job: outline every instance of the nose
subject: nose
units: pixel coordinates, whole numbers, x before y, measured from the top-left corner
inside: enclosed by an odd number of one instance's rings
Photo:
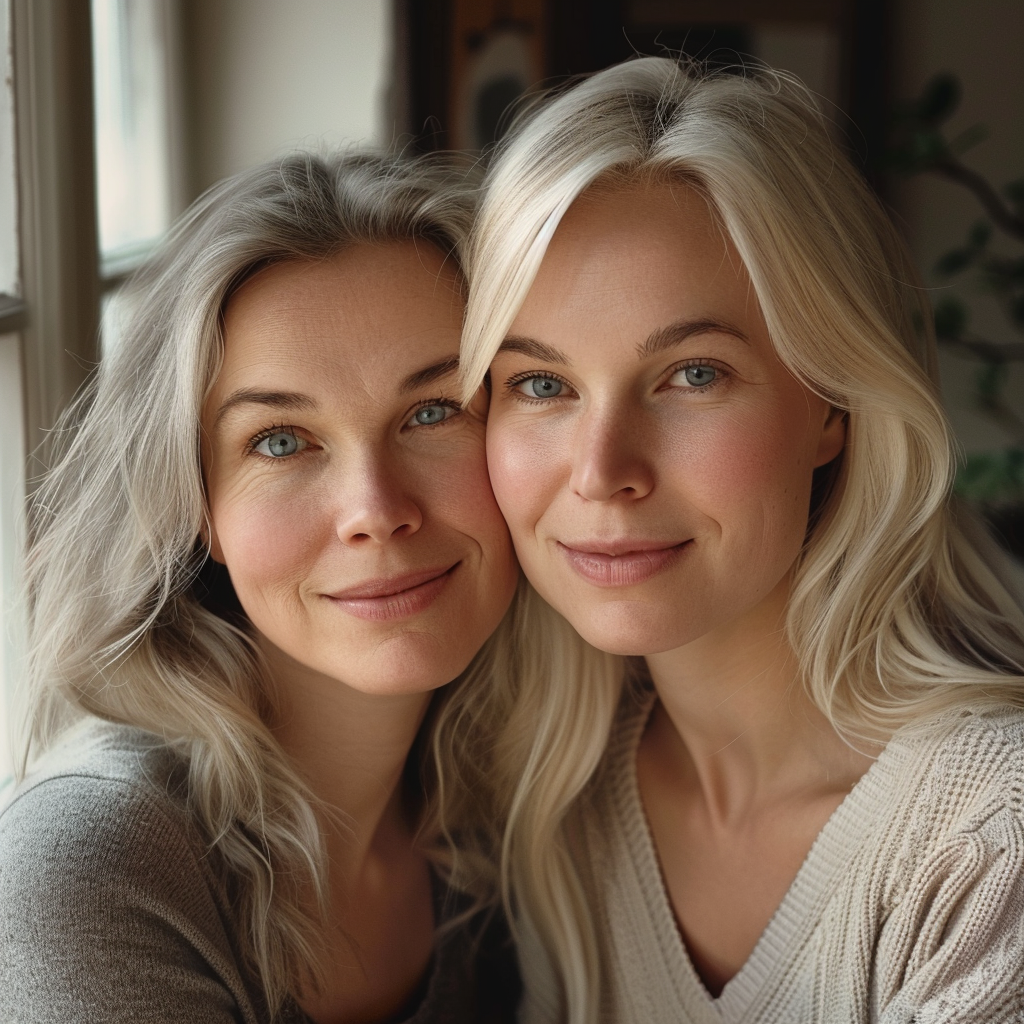
[[[409,478],[378,453],[368,455],[354,464],[350,461],[341,471],[343,477],[336,489],[336,527],[339,538],[347,545],[356,546],[385,543],[391,539],[416,533],[422,525],[423,519],[419,504],[404,482]]]
[[[649,494],[654,486],[654,477],[640,422],[623,410],[610,407],[592,409],[580,419],[575,438],[570,486],[574,492],[587,501],[636,500]]]

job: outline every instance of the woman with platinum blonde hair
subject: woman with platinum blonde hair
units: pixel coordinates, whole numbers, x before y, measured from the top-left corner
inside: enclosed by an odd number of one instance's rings
[[[486,382],[491,393],[486,442],[491,480],[527,579],[579,635],[558,655],[567,665],[583,647],[605,652],[603,670],[552,673],[546,715],[550,731],[584,713],[601,728],[556,751],[538,742],[512,802],[503,869],[526,983],[524,1021],[831,1024],[867,1021],[1022,1021],[1024,1012],[1024,618],[989,543],[951,499],[954,451],[939,397],[929,311],[901,241],[875,198],[834,142],[808,91],[782,72],[708,73],[663,57],[619,64],[552,95],[523,114],[494,156],[469,251],[470,298],[462,351],[465,394]],[[526,746],[535,738],[514,714],[507,727]]]
[[[26,565],[30,647],[27,670],[28,727],[18,786],[0,810],[0,1018],[7,1022],[495,1021],[513,1019],[518,981],[497,921],[474,916],[487,900],[487,862],[456,856],[443,837],[492,829],[483,772],[519,666],[510,647],[519,570],[485,473],[483,409],[457,402],[458,347],[464,303],[459,254],[472,217],[471,186],[450,165],[373,155],[299,155],[226,179],[196,202],[132,281],[123,333],[58,434],[59,451],[32,504]],[[476,898],[460,896],[444,881],[459,867]]]

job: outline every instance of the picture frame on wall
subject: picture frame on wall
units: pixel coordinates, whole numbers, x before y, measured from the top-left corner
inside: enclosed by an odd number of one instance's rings
[[[404,123],[420,150],[451,149],[481,153],[508,128],[515,103],[532,90],[608,66],[636,54],[684,55],[719,67],[731,67],[757,60],[795,72],[820,96],[841,135],[876,186],[882,182],[874,167],[883,149],[889,105],[889,27],[886,0],[399,0],[397,15]]]

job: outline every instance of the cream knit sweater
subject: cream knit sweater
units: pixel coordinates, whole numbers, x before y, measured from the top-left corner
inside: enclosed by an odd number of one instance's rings
[[[958,714],[900,730],[822,829],[795,880],[746,963],[717,999],[711,997],[697,976],[678,931],[640,799],[635,770],[637,744],[652,705],[649,700],[621,715],[594,799],[579,809],[588,865],[583,873],[602,938],[602,1020],[643,1024],[932,1024],[1022,1022],[1024,1013],[1024,713]],[[552,971],[537,943],[527,939],[520,953],[528,994],[520,1019],[531,1024],[560,1019],[559,996]]]

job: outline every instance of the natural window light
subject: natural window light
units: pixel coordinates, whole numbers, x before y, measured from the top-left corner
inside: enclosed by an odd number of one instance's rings
[[[166,0],[93,0],[92,9],[98,224],[102,274],[106,278],[132,268],[169,225],[172,215],[172,201],[167,60],[166,55],[167,17]]]

